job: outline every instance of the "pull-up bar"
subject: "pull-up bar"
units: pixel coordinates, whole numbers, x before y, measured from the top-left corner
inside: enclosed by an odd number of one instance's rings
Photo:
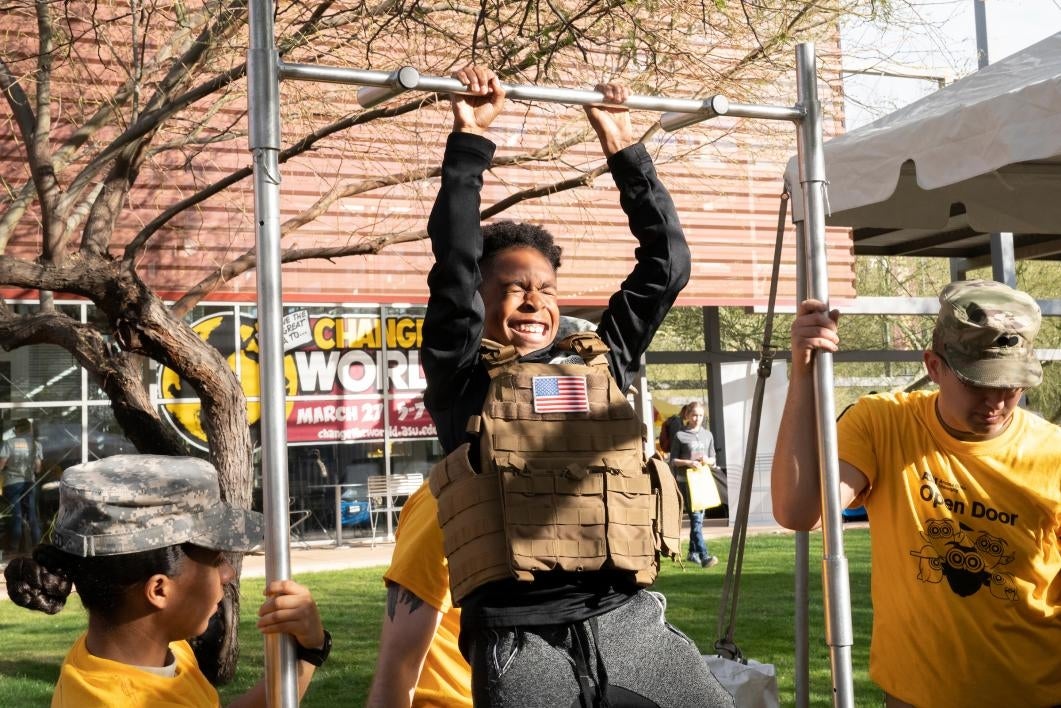
[[[458,79],[424,75],[410,65],[391,72],[369,71],[335,67],[280,62],[279,75],[284,79],[359,85],[363,87],[357,92],[357,99],[362,108],[368,109],[408,91],[418,91],[461,94],[467,93],[466,88]],[[643,95],[632,95],[622,104],[630,109],[664,112],[661,122],[665,130],[675,130],[686,125],[720,116],[798,121],[806,114],[800,107],[764,106],[732,103],[722,95],[714,95],[706,99],[671,98]],[[578,105],[606,105],[604,95],[598,91],[530,85],[501,84],[510,99]],[[680,118],[688,121],[679,123]]]
[[[282,328],[282,293],[280,259],[280,78],[360,85],[359,105],[370,108],[407,91],[462,93],[466,88],[457,79],[425,76],[410,66],[387,72],[285,63],[278,58],[273,21],[275,0],[248,0],[250,39],[247,55],[249,146],[253,156],[254,206],[256,230],[261,409],[261,452],[266,531],[265,550],[267,581],[290,578],[287,457]],[[824,256],[824,196],[825,184],[821,107],[818,101],[813,43],[798,44],[796,54],[798,102],[792,107],[734,104],[718,94],[703,100],[630,95],[624,107],[661,112],[660,125],[668,131],[719,116],[791,121],[796,125],[805,221],[801,230],[809,257],[797,263],[798,270],[809,269],[810,295],[828,304],[827,266]],[[841,521],[831,379],[831,354],[819,351],[815,367],[820,461],[822,466],[823,522],[827,550],[823,568],[827,610],[826,619],[827,641],[831,648],[834,705],[849,708],[853,703],[850,651],[850,601],[842,549]],[[296,661],[292,639],[285,635],[270,634],[265,637],[266,701],[272,707],[294,708],[298,704]],[[507,95],[513,99],[581,105],[608,105],[601,92],[549,87],[504,85]]]

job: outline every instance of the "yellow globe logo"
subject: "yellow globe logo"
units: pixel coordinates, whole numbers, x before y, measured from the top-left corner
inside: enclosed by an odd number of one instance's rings
[[[207,316],[190,325],[201,339],[215,348],[225,357],[230,369],[237,373],[247,400],[247,413],[253,444],[257,447],[260,440],[261,407],[259,402],[260,382],[259,350],[257,336],[257,320],[240,315],[237,331],[235,314],[229,312]],[[162,402],[163,415],[185,440],[200,449],[207,450],[207,440],[202,423],[200,402],[194,389],[175,372],[167,367],[160,367],[158,378],[158,394]],[[296,364],[292,356],[284,356],[285,387],[288,397],[299,394]],[[290,415],[293,409],[293,401],[286,402],[286,415]]]

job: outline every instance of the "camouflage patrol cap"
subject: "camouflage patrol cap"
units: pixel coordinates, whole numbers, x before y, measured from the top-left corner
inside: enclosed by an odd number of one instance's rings
[[[221,501],[217,472],[209,462],[195,458],[152,455],[118,455],[71,467],[65,471],[60,482],[60,506],[51,543],[60,549],[81,557],[115,555],[149,550],[186,543],[221,551],[247,551],[261,543],[263,536],[262,517],[260,513],[234,507]]]
[[[963,382],[989,388],[1025,388],[1038,386],[1042,379],[1042,368],[1034,350],[1034,340],[1041,323],[1041,311],[1034,299],[1027,294],[994,281],[976,280],[952,282],[944,288],[939,297],[941,305],[933,335],[933,348]]]

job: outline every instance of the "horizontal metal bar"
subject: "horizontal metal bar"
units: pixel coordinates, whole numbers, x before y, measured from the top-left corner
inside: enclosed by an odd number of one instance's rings
[[[416,87],[420,74],[411,67],[403,67],[389,75],[389,86],[384,87],[370,86],[359,89],[357,93],[357,99],[362,108],[368,109]]]
[[[934,297],[901,297],[879,296],[863,296],[847,302],[839,301],[832,303],[843,315],[918,315],[935,316],[939,309],[939,300]],[[1037,299],[1043,317],[1061,316],[1061,299]],[[796,304],[787,304],[775,305],[774,312],[780,314],[795,314]],[[764,304],[744,308],[745,312],[764,315],[768,310]]]
[[[799,107],[793,107],[731,103],[725,115],[735,117],[778,120],[786,120],[794,122],[801,121],[805,117],[806,111]]]
[[[281,61],[278,68],[281,79],[286,79],[369,86],[390,87],[392,72],[371,71],[318,65],[285,63]]]
[[[399,89],[393,95],[405,91],[423,91],[466,94],[466,87],[458,79],[423,75],[411,67],[404,67],[394,72],[367,71],[307,64],[295,64],[280,62],[279,73],[282,79],[329,82],[393,89]],[[799,120],[804,113],[799,109],[776,106],[758,106],[743,104],[732,104],[723,96],[717,95],[704,99],[671,98],[636,94],[628,97],[623,105],[631,109],[688,114],[702,114],[701,121],[719,115],[788,120]],[[606,105],[605,96],[598,91],[529,85],[515,85],[501,82],[507,96],[511,99],[581,105]],[[373,92],[368,94],[374,102],[385,93]],[[396,76],[402,76],[400,84],[396,83]]]
[[[601,92],[590,90],[528,85],[512,85],[501,82],[507,97],[512,99],[582,105],[602,105],[607,103],[604,96]],[[630,95],[623,105],[631,109],[640,110],[687,112],[694,112],[703,110],[710,105],[710,99],[683,99],[641,95]],[[466,88],[458,79],[438,77],[421,76],[417,89],[422,90],[462,94]]]
[[[708,106],[706,101],[704,108],[696,112],[668,112],[663,114],[660,119],[661,128],[669,133],[684,127],[720,116],[724,116],[778,120],[799,121],[804,117],[805,111],[798,107],[764,106],[730,103],[721,96],[715,96],[708,100],[714,102],[713,105]],[[717,99],[723,99],[720,106]]]
[[[710,98],[700,110],[692,113],[684,112],[666,112],[661,115],[659,120],[660,126],[664,131],[673,132],[681,128],[726,114],[729,108],[729,102],[723,96],[717,95]]]

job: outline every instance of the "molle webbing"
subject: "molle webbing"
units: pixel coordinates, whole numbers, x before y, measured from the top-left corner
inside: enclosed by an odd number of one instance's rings
[[[681,538],[684,503],[682,495],[669,466],[657,453],[647,460],[653,485],[657,492],[657,513],[655,533],[659,551],[662,555],[672,559],[681,556]]]
[[[648,586],[655,578],[661,544],[658,534],[663,527],[658,484],[645,466],[641,423],[607,371],[606,348],[594,333],[578,333],[563,342],[593,364],[518,363],[513,352],[484,341],[484,357],[491,379],[482,414],[469,421],[468,430],[480,436],[480,474],[473,473],[467,458],[469,446],[465,444],[436,466],[430,477],[432,491],[439,500],[439,520],[443,530],[455,603],[481,584],[502,578],[533,579],[532,573],[559,569],[576,572],[609,568],[628,571],[636,583]],[[584,376],[589,411],[535,413],[533,383],[535,376]]]
[[[456,604],[476,587],[487,582],[513,577],[500,509],[500,489],[496,472],[476,474],[469,463],[468,454],[471,445],[465,443],[437,464],[430,473],[429,484],[432,494],[438,499],[438,517],[440,526],[444,531],[444,550],[448,562],[452,594]],[[528,572],[525,579],[531,579]]]

